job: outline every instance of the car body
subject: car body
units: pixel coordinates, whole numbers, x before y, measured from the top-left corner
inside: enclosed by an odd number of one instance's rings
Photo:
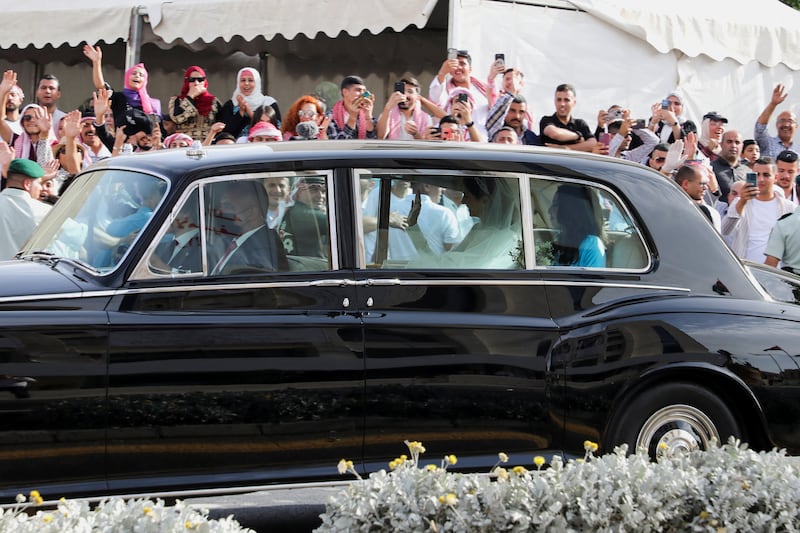
[[[460,468],[487,471],[502,451],[516,464],[528,464],[533,454],[581,455],[587,438],[609,451],[615,444],[693,448],[734,434],[756,447],[800,449],[798,278],[769,268],[742,265],[680,188],[645,167],[603,157],[555,150],[452,143],[303,141],[170,150],[106,159],[81,174],[14,260],[0,263],[0,473],[0,495],[8,502],[19,492],[35,488],[47,496],[170,491],[335,479],[338,459],[351,458],[362,472],[376,471],[401,452],[403,439],[422,441],[435,462],[446,453],[457,453]],[[565,244],[571,221],[581,218],[580,208],[564,214],[561,188],[579,191],[601,213],[606,253],[603,266],[564,266],[562,258],[580,248]],[[283,246],[267,259],[232,259],[260,234],[263,247],[274,247],[273,234],[245,222],[266,219],[267,189],[272,178],[294,180],[292,196],[275,230]],[[447,193],[431,207],[422,202],[416,227],[395,214],[411,214],[409,187]],[[188,227],[199,254],[179,262],[165,249]]]

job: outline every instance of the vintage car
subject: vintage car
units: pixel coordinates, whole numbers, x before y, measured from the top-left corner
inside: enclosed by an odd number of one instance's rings
[[[186,491],[337,479],[338,459],[351,458],[362,472],[378,471],[402,451],[404,439],[423,441],[432,462],[454,452],[464,470],[487,471],[504,451],[514,464],[529,464],[533,455],[582,455],[584,440],[598,441],[604,452],[623,442],[631,447],[693,449],[735,436],[758,448],[800,449],[800,277],[739,261],[681,189],[659,174],[641,166],[599,156],[544,149],[451,143],[303,141],[168,150],[106,159],[82,173],[14,259],[0,263],[0,496],[5,502],[34,487],[47,497]]]

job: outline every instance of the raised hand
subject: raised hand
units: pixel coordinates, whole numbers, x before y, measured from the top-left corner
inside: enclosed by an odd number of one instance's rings
[[[94,63],[102,61],[102,52],[99,46],[93,47],[88,44],[83,47],[83,54]]]

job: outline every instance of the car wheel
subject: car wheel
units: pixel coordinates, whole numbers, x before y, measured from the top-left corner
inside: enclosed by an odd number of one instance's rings
[[[659,386],[645,392],[634,398],[630,404],[618,419],[612,445],[627,443],[631,454],[640,448],[646,449],[649,455],[654,458],[658,455],[660,449],[671,452],[701,450],[708,449],[713,438],[719,443],[725,443],[730,436],[741,438],[741,431],[735,417],[731,411],[714,393],[696,385],[690,384],[673,383]]]

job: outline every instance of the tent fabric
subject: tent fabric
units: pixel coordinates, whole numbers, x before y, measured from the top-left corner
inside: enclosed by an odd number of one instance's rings
[[[312,38],[321,33],[335,38],[342,31],[355,36],[366,30],[376,35],[388,27],[400,31],[411,25],[423,28],[436,4],[436,0],[292,0],[116,0],[38,0],[34,2],[16,2],[4,7],[0,31],[0,48],[27,47],[43,48],[46,44],[56,48],[66,43],[74,47],[83,42],[96,43],[102,41],[109,43],[129,37],[133,10],[141,6],[148,16],[152,33],[168,44],[179,39],[188,43],[198,40],[211,42],[219,38],[229,41],[237,35],[247,41],[257,38],[269,40],[279,34],[290,40],[302,33]]]
[[[473,58],[473,73],[480,78],[486,77],[496,52],[505,52],[506,65],[520,68],[525,74],[522,92],[528,102],[528,109],[537,120],[533,127],[538,132],[538,117],[552,114],[554,89],[559,83],[572,83],[577,89],[577,107],[574,114],[595,126],[598,111],[615,104],[631,109],[635,118],[649,118],[652,108],[673,91],[679,91],[683,97],[685,115],[699,124],[703,115],[710,111],[717,111],[730,120],[728,128],[740,130],[745,138],[752,138],[755,120],[768,102],[776,82],[786,84],[791,98],[777,109],[769,127],[772,133],[776,115],[787,108],[795,111],[797,90],[800,85],[800,70],[792,69],[784,62],[769,66],[754,60],[755,50],[741,62],[730,57],[718,61],[703,53],[693,57],[683,50],[674,48],[662,53],[632,32],[607,23],[588,11],[558,8],[539,4],[485,0],[463,1],[454,14],[449,44],[458,48],[468,48]],[[749,11],[739,3],[730,11],[747,20]],[[778,0],[762,0],[757,9],[768,9]],[[476,38],[474,28],[480,26],[493,28]],[[661,3],[664,9],[672,10],[673,3]],[[704,0],[719,6],[725,4],[716,0]],[[635,5],[652,4],[639,0]],[[574,5],[585,0],[570,0]],[[623,0],[601,0],[615,3]]]
[[[675,50],[694,58],[702,54],[718,61],[730,58],[743,65],[754,60],[769,68],[782,63],[794,70],[800,67],[800,12],[777,1],[762,1],[750,3],[732,2],[728,0],[672,0],[665,2],[634,0],[569,0],[571,4],[614,26],[647,42],[662,54]]]

